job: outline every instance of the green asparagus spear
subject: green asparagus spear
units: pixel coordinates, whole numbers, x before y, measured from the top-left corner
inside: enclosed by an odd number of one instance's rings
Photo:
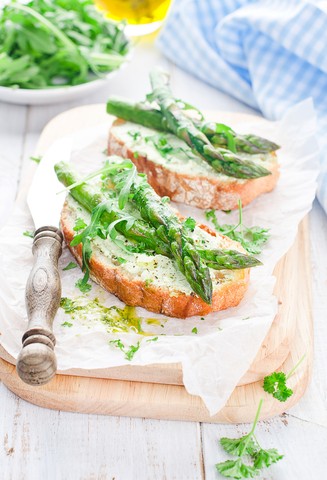
[[[150,97],[158,103],[167,123],[168,128],[178,137],[183,140],[212,166],[217,171],[236,178],[255,178],[270,175],[270,171],[250,161],[242,160],[230,151],[226,149],[219,148],[215,148],[201,131],[194,125],[192,121],[178,105],[176,101],[173,97],[168,84],[168,76],[162,70],[157,69],[151,72],[150,77],[153,91]]]
[[[143,219],[156,228],[157,235],[170,246],[171,253],[179,268],[185,276],[192,288],[205,302],[210,304],[212,301],[212,283],[209,269],[203,261],[197,251],[192,239],[188,237],[181,223],[170,207],[161,202],[161,199],[147,182],[144,182],[134,189],[134,194],[132,200],[139,210]]]
[[[160,110],[152,108],[143,103],[134,103],[128,100],[113,96],[107,101],[107,113],[131,122],[137,123],[149,128],[153,128],[162,131],[169,131],[163,116]]]
[[[205,262],[208,267],[216,270],[231,269],[231,270],[245,268],[250,268],[256,266],[261,265],[261,262],[254,257],[240,252],[235,250],[208,250],[196,248],[200,256]]]
[[[276,150],[280,147],[276,144],[264,138],[251,134],[242,135],[238,134],[230,128],[220,123],[198,121],[192,120],[195,125],[202,131],[214,147],[220,147],[230,149],[230,143],[229,139],[232,138],[234,143],[236,152],[242,152],[252,154],[268,153]],[[151,107],[141,102],[135,103],[119,97],[111,96],[107,103],[107,113],[111,114],[115,116],[147,127],[166,132],[170,131],[160,110]],[[228,135],[226,131],[228,128]]]

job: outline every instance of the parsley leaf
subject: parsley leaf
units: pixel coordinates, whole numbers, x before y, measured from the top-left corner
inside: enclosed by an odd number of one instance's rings
[[[229,460],[216,464],[216,467],[219,473],[225,477],[230,478],[236,479],[251,478],[255,477],[259,472],[254,466],[243,464],[240,458],[236,460]]]
[[[125,359],[129,361],[131,361],[133,358],[136,352],[139,350],[140,346],[140,341],[139,343],[138,341],[136,345],[131,345],[127,348],[125,348],[125,346],[121,341],[120,339],[116,339],[118,340],[113,340],[109,341],[109,344],[113,345],[121,350],[125,355]]]
[[[263,388],[265,392],[272,394],[272,396],[281,402],[285,402],[293,393],[292,389],[288,388],[286,383],[288,379],[292,376],[295,371],[303,361],[306,355],[303,355],[293,368],[287,375],[283,372],[274,372],[270,375],[265,377],[264,378]]]
[[[196,222],[192,217],[188,217],[184,222],[183,225],[189,230],[193,232],[195,228],[196,224]]]
[[[293,393],[293,390],[287,387],[286,382],[286,377],[285,373],[281,372],[275,372],[270,375],[264,378],[263,388],[265,392],[272,394],[272,396],[281,402],[285,402]]]
[[[33,161],[38,164],[41,162],[42,157],[40,156],[32,156],[31,155],[30,160]]]
[[[269,230],[258,226],[247,227],[243,224],[242,211],[242,205],[239,200],[239,219],[237,225],[224,224],[220,224],[216,215],[215,210],[206,211],[205,216],[207,220],[211,221],[217,231],[240,243],[250,254],[260,254],[262,250],[262,246],[268,241],[270,235]]]
[[[74,325],[70,322],[66,321],[62,323],[61,326],[64,326],[71,327]]]
[[[63,268],[63,271],[67,271],[72,269],[77,268],[77,264],[74,262],[70,262],[66,265],[67,266]]]
[[[125,353],[125,358],[130,361],[131,361],[137,351],[139,350],[140,346],[140,342],[137,342],[137,345],[131,345],[127,351]]]
[[[84,276],[82,279],[77,280],[77,283],[76,281],[75,285],[82,293],[86,293],[90,291],[92,287],[91,284],[87,283],[87,278],[86,281]]]
[[[272,448],[274,449],[269,449],[267,450],[261,449],[258,451],[253,455],[254,463],[254,467],[259,469],[266,468],[277,462],[283,458],[283,455],[280,455],[277,450],[277,449]]]
[[[224,437],[220,439],[220,443],[226,452],[238,456],[242,456],[246,454],[252,455],[256,448],[256,444],[250,434],[236,439],[231,439]]]

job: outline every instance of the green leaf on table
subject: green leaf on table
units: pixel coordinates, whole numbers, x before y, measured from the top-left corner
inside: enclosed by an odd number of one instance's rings
[[[245,478],[254,478],[259,472],[255,467],[250,465],[244,464],[240,458],[236,460],[229,460],[216,464],[216,468],[220,474],[227,478],[232,478],[237,480]]]
[[[254,467],[258,469],[267,468],[271,466],[272,464],[277,462],[282,459],[285,455],[280,455],[277,449],[273,448],[271,449],[266,449],[268,450],[260,449],[259,451],[255,452],[253,456],[252,457],[254,461]]]

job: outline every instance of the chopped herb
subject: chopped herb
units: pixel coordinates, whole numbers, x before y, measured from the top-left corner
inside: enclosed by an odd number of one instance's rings
[[[200,320],[204,321],[206,319],[203,317],[201,317]]]
[[[128,131],[128,135],[129,135],[134,139],[132,140],[136,141],[140,138],[141,134],[139,131]]]
[[[165,196],[161,198],[161,202],[164,204],[170,203],[170,198],[167,196]]]
[[[73,230],[77,232],[78,231],[85,229],[88,226],[82,218],[77,218],[75,222],[75,227],[74,225]]]
[[[27,230],[23,232],[23,235],[31,238],[34,238],[34,231],[29,231]]]
[[[148,287],[152,282],[153,284],[153,279],[146,279],[145,282],[145,286]]]
[[[287,387],[286,381],[292,376],[295,371],[305,358],[304,354],[299,361],[287,375],[283,372],[274,372],[270,375],[265,377],[264,378],[263,388],[265,392],[272,394],[272,396],[281,402],[285,402],[288,398],[292,396],[293,390]]]
[[[194,334],[197,334],[198,332],[197,326],[196,328],[195,326],[192,330],[193,335]]]
[[[118,340],[113,340],[109,341],[109,344],[113,345],[120,349],[120,350],[124,351],[125,346],[124,345],[121,341],[120,339],[116,339]]]
[[[147,342],[154,342],[158,340],[158,337],[154,337],[152,338],[147,340]]]
[[[239,200],[239,219],[236,225],[221,224],[219,223],[214,210],[212,210],[205,212],[206,219],[211,221],[217,231],[222,234],[227,236],[233,240],[237,241],[251,254],[258,254],[262,252],[262,247],[268,240],[270,235],[268,229],[265,229],[258,226],[247,227],[243,224],[242,213],[242,205]]]
[[[77,268],[77,264],[74,262],[70,262],[66,265],[67,266],[63,268],[63,271],[67,271],[72,269]]]
[[[192,217],[188,217],[184,222],[184,227],[185,227],[189,230],[193,232],[195,228],[196,224],[196,222]]]
[[[137,152],[133,152],[133,155],[135,159],[138,159],[139,157],[139,153]]]
[[[60,301],[60,307],[64,309],[65,313],[69,313],[73,311],[75,307],[75,302],[72,300],[66,297],[62,297]]]
[[[116,261],[117,260],[119,264],[123,264],[127,262],[127,260],[125,258],[121,257],[116,257]]]
[[[38,164],[41,162],[42,157],[40,156],[32,156],[31,155],[30,160],[33,161]]]
[[[73,325],[73,324],[67,321],[66,321],[62,323],[61,326],[72,327]]]
[[[234,439],[226,438],[220,438],[220,444],[226,452],[239,458],[235,460],[229,460],[216,464],[216,467],[219,473],[225,477],[237,479],[252,478],[258,475],[261,469],[266,468],[282,459],[284,455],[280,455],[276,449],[262,449],[254,433],[258,422],[263,402],[262,398],[259,403],[254,422],[252,427],[249,433],[243,437]],[[245,463],[245,461],[250,461],[251,463]]]
[[[132,360],[136,352],[139,350],[140,346],[140,342],[137,342],[137,345],[131,345],[129,349],[125,353],[125,358],[130,361]]]
[[[76,284],[75,282],[75,287],[79,289],[82,293],[86,293],[90,291],[92,287],[91,284],[87,283],[87,279],[85,282],[85,276],[84,278],[77,280]]]
[[[116,339],[118,340],[113,340],[108,343],[115,346],[115,347],[120,349],[125,355],[125,359],[129,361],[131,361],[133,358],[136,352],[139,350],[140,346],[140,342],[136,342],[138,343],[136,345],[132,345],[127,348],[125,348],[125,346],[121,341],[120,339]]]

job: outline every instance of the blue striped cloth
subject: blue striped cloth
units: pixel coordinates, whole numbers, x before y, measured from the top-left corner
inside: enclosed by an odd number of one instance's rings
[[[289,107],[309,97],[313,98],[318,120],[318,134],[321,147],[322,164],[318,188],[318,198],[327,212],[327,2],[298,0],[175,0],[170,14],[158,40],[159,47],[168,58],[187,71],[213,86],[235,97],[241,101],[261,111],[268,119],[279,119]]]

